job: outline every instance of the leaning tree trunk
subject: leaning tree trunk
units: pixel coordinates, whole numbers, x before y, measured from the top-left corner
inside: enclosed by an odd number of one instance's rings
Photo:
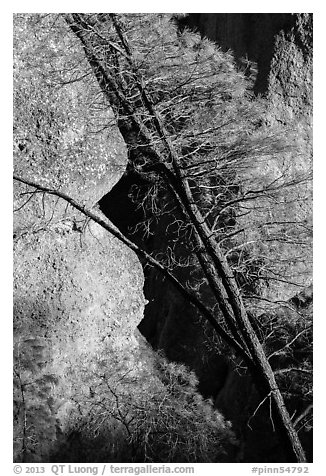
[[[222,312],[225,325],[242,358],[245,355],[252,376],[263,399],[270,398],[272,403],[273,415],[280,441],[286,448],[289,462],[302,462],[306,461],[303,449],[284,402],[273,372],[263,348],[250,322],[238,287],[231,269],[218,245],[211,236],[211,231],[207,225],[195,201],[187,180],[182,175],[179,165],[179,158],[160,117],[133,62],[133,54],[118,18],[114,15],[108,16],[108,21],[112,21],[117,35],[115,43],[102,44],[94,33],[96,22],[93,17],[90,24],[87,15],[74,14],[66,16],[66,20],[74,34],[81,40],[87,58],[102,91],[110,103],[117,117],[117,124],[130,152],[128,159],[132,161],[138,148],[141,154],[147,154],[149,162],[154,170],[164,179],[186,222],[190,224],[194,230],[193,237],[197,256],[212,291]],[[150,126],[141,121],[141,115],[137,114],[137,105],[127,94],[128,89],[121,77],[126,76],[126,82],[134,81],[134,89],[138,89],[142,99],[142,105],[146,107],[150,121]],[[129,64],[129,71],[120,71],[120,78],[116,78],[117,62],[112,69],[109,62],[104,63],[96,52],[107,47],[107,58],[112,59],[112,47],[115,55],[122,54]],[[215,331],[225,340],[225,335],[221,335],[218,328],[214,327]],[[156,142],[160,142],[161,148],[157,147]]]

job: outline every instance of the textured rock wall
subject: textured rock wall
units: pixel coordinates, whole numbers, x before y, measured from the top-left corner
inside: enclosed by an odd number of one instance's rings
[[[56,400],[57,407],[53,411],[54,418],[59,417],[59,426],[64,426],[71,401],[69,377],[78,362],[98,353],[104,340],[109,339],[116,346],[138,346],[133,334],[137,325],[154,347],[163,349],[169,358],[183,362],[196,371],[203,395],[217,398],[217,404],[232,420],[245,413],[243,406],[252,396],[252,386],[229,371],[224,357],[216,354],[210,343],[212,332],[201,325],[192,307],[154,272],[146,272],[145,295],[149,302],[145,309],[144,320],[143,274],[139,262],[133,254],[97,226],[87,224],[82,216],[68,208],[62,201],[36,194],[24,205],[28,197],[25,186],[15,184],[14,246],[15,270],[14,281],[15,299],[14,318],[16,350],[30,345],[31,340],[37,338],[45,348],[43,373],[52,374],[59,378],[56,390],[46,397]],[[257,64],[258,71],[255,77],[255,90],[270,96],[270,121],[298,124],[303,147],[310,154],[311,92],[311,17],[306,15],[276,14],[191,14],[186,21],[210,38],[216,40],[223,49],[234,51],[241,68],[247,67],[243,57]],[[62,144],[62,150],[58,160],[47,161],[39,154],[29,154],[24,144],[15,151],[15,172],[24,176],[59,188],[90,207],[109,192],[122,175],[126,162],[125,148],[114,126],[110,131],[110,142],[105,132],[96,136],[96,140],[83,136],[84,124],[78,124],[78,128],[66,129]],[[245,461],[263,459],[264,451],[269,462],[274,443],[268,432],[263,431],[251,439],[246,435],[246,443],[239,458]],[[124,193],[106,197],[117,215],[125,230],[135,211],[125,192],[131,184],[116,184]],[[166,251],[165,232],[167,223],[161,223],[155,234],[155,242],[150,246]],[[77,159],[68,153],[69,147],[87,140]],[[39,457],[44,459],[48,447],[39,450]],[[240,433],[246,425],[245,417],[238,425]],[[278,461],[282,461],[282,453],[274,452]],[[250,448],[259,448],[255,455],[248,452]],[[253,75],[253,65],[247,73]]]
[[[22,457],[23,412],[26,412],[29,429],[26,445],[31,448],[27,457],[29,461],[47,461],[55,443],[58,432],[65,431],[71,409],[75,407],[73,389],[80,366],[99,356],[105,347],[126,348],[132,355],[132,349],[138,347],[137,326],[143,317],[144,305],[142,268],[135,254],[97,225],[86,220],[84,216],[56,197],[36,192],[14,180],[14,347],[15,379],[15,433],[14,460]],[[48,58],[59,69],[64,67],[66,47],[69,37],[64,25],[56,24],[61,28],[60,39],[55,40],[55,31],[46,26],[45,31],[51,34],[43,39],[42,22],[34,22],[34,16],[24,15],[15,26],[15,101],[14,174],[66,193],[84,205],[91,207],[107,193],[123,174],[127,163],[126,148],[107,107],[93,110],[93,100],[88,100],[89,89],[97,85],[80,82],[72,82],[60,88],[50,84],[51,75],[46,76]],[[43,56],[40,60],[45,79],[38,73],[37,50],[40,46]],[[22,404],[22,392],[25,388],[25,405]],[[28,48],[32,54],[32,67],[28,55]],[[41,45],[34,41],[40,35]],[[39,29],[35,35],[33,28]]]
[[[49,461],[49,452],[54,450],[58,433],[66,431],[69,424],[71,412],[78,411],[74,401],[75,380],[81,363],[87,367],[87,362],[98,357],[105,346],[127,349],[130,354],[138,347],[137,327],[143,316],[145,302],[143,294],[143,272],[136,255],[96,224],[87,223],[81,215],[67,212],[63,203],[56,206],[55,216],[50,220],[42,220],[33,211],[33,203],[16,213],[19,225],[14,227],[14,348],[15,368],[22,381],[41,381],[51,376],[55,384],[48,388],[35,390],[37,398],[30,388],[24,397],[29,407],[34,403],[35,407],[30,414],[35,422],[35,436],[36,448],[32,461]],[[44,198],[49,216],[56,205],[54,199],[48,203]],[[35,346],[42,350],[41,363],[33,353]],[[18,459],[21,452],[19,443],[15,449]],[[46,427],[46,437],[42,437],[41,427]],[[49,414],[45,419],[44,406]]]

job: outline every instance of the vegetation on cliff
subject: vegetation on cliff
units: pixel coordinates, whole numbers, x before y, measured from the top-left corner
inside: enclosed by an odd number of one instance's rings
[[[67,39],[68,64],[57,62],[57,68],[45,73],[53,88],[53,77],[59,82],[54,91],[64,91],[67,84],[81,84],[86,77],[94,118],[92,130],[87,127],[86,141],[78,137],[81,125],[67,126],[65,116],[50,111],[47,102],[39,99],[19,116],[17,142],[18,163],[14,178],[20,185],[20,201],[26,194],[29,200],[19,204],[21,210],[40,193],[60,198],[84,215],[96,222],[134,250],[146,264],[159,270],[177,291],[195,307],[215,332],[214,347],[225,353],[236,366],[250,371],[261,399],[260,406],[269,404],[279,439],[286,447],[288,461],[305,461],[305,455],[295,426],[305,421],[306,410],[293,421],[286,407],[281,385],[285,373],[295,371],[290,355],[297,357],[292,345],[304,337],[306,381],[310,372],[309,347],[309,325],[303,315],[297,314],[298,325],[291,326],[278,338],[280,325],[276,318],[270,330],[269,318],[282,299],[287,307],[292,304],[281,291],[287,286],[301,287],[307,283],[305,263],[309,257],[310,231],[306,209],[293,208],[294,204],[305,203],[309,194],[310,170],[305,167],[300,170],[293,161],[298,151],[295,135],[266,122],[268,104],[252,95],[250,82],[238,72],[230,55],[221,52],[212,43],[188,31],[180,32],[170,15],[69,14],[55,19]],[[228,427],[210,404],[199,397],[194,379],[178,366],[176,372],[186,383],[186,392],[174,389],[175,370],[170,370],[167,384],[162,369],[155,378],[156,386],[165,385],[163,404],[158,402],[164,416],[152,419],[151,399],[157,400],[155,390],[141,414],[131,382],[117,373],[113,384],[97,359],[95,373],[82,379],[90,389],[92,401],[73,392],[79,408],[87,414],[86,421],[76,418],[76,426],[79,440],[85,438],[82,425],[97,438],[112,441],[113,418],[128,434],[124,457],[132,460],[189,461],[222,461],[226,440],[233,441]],[[54,162],[58,178],[67,170],[61,153],[69,148],[68,163],[82,175],[86,167],[81,157],[90,158],[91,179],[107,168],[104,131],[112,129],[115,122],[128,148],[127,173],[140,178],[131,196],[141,210],[143,218],[136,225],[143,238],[140,246],[125,238],[94,206],[104,194],[102,187],[86,201],[82,191],[74,189],[75,195],[63,188],[68,181],[58,182],[33,171],[33,162],[40,160],[44,167]],[[94,170],[91,143],[96,144],[99,133],[100,157],[106,156],[104,163]],[[163,223],[168,234],[163,250],[155,248],[155,235]],[[116,388],[121,379],[128,385],[120,396]],[[38,22],[51,29],[48,17],[38,16]],[[114,450],[105,450],[102,458],[114,458]],[[280,354],[287,357],[281,361],[286,367],[280,368],[280,360],[271,358]],[[195,416],[204,426],[190,426]],[[26,160],[32,165],[32,171],[25,175]],[[191,450],[192,442],[200,436],[195,452]],[[159,447],[153,441],[163,431]],[[178,444],[189,449],[182,456]],[[141,398],[149,391],[139,386]],[[66,31],[63,20],[69,25],[71,32]],[[121,448],[117,448],[117,457],[122,457]],[[99,407],[104,404],[104,420]],[[167,427],[161,431],[161,425],[167,420]],[[71,226],[78,227],[75,217]],[[35,130],[28,128],[30,120]],[[104,369],[111,364],[105,360]],[[21,101],[17,99],[18,112]]]

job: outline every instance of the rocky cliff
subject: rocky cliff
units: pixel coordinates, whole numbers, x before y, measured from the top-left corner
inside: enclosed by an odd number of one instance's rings
[[[80,380],[83,366],[90,368],[90,362],[99,357],[108,345],[115,354],[122,348],[129,348],[129,357],[138,348],[137,325],[141,322],[145,305],[142,268],[134,253],[65,202],[50,195],[42,194],[16,181],[14,185],[14,314],[15,430],[14,459],[26,461],[48,461],[62,434],[68,430],[71,415],[78,411],[74,400],[76,381]],[[87,97],[93,85],[68,81],[65,86],[59,87],[49,71],[55,64],[59,70],[67,59],[67,29],[62,21],[57,28],[51,28],[51,21],[41,20],[38,15],[17,15],[15,19],[14,58],[14,104],[15,110],[14,133],[14,170],[16,174],[65,192],[89,208],[95,205],[123,175],[127,161],[126,148],[114,124],[95,134],[91,131],[102,129],[103,122],[112,123],[112,113],[94,109]],[[21,435],[27,432],[25,440]]]
[[[79,378],[77,362],[89,367],[92,359],[99,356],[105,343],[114,348],[129,347],[138,356],[142,346],[135,334],[137,326],[153,348],[162,350],[170,360],[183,363],[197,374],[201,395],[212,399],[236,428],[240,446],[236,456],[237,461],[284,461],[284,455],[272,436],[272,423],[265,425],[268,415],[258,415],[249,422],[254,431],[248,430],[248,420],[259,403],[250,379],[238,375],[215,341],[211,329],[202,323],[200,317],[184,299],[153,270],[143,269],[135,255],[102,230],[55,198],[36,193],[30,194],[26,187],[15,184],[14,261],[15,306],[14,311],[16,369],[20,379],[36,374],[40,380],[47,379],[55,389],[50,398],[46,386],[43,397],[44,405],[33,414],[40,427],[51,423],[54,431],[39,444],[33,461],[44,461],[48,458],[52,440],[60,437],[71,415],[81,410],[73,403],[75,380]],[[139,180],[131,174],[123,174],[127,162],[126,149],[115,126],[101,130],[102,122],[89,124],[89,117],[94,117],[95,104],[85,107],[87,87],[76,91],[73,81],[63,90],[48,91],[46,97],[38,96],[37,87],[31,92],[28,74],[19,60],[16,71],[27,80],[17,91],[17,110],[15,171],[46,185],[56,186],[90,207],[99,202],[101,210],[125,235],[141,218],[137,205],[130,198],[130,191]],[[231,50],[235,55],[239,68],[253,79],[255,94],[263,94],[269,101],[269,112],[265,122],[279,122],[296,128],[301,146],[303,167],[311,155],[311,118],[312,16],[304,14],[191,14],[179,20],[181,29],[186,26],[197,29],[225,50]],[[48,124],[35,124],[32,135],[24,121],[25,97],[31,98],[29,109],[37,117],[37,103],[44,103],[51,112],[51,102],[63,108],[52,117],[51,131],[55,130],[53,123],[60,123],[60,134],[50,141],[54,149],[43,150]],[[169,242],[166,233],[169,223],[160,221],[150,241],[144,240],[142,235],[128,235],[149,249],[166,253]],[[310,436],[306,436],[306,449],[311,452]],[[150,352],[145,345],[143,367]],[[32,359],[40,363],[37,370],[31,365]],[[29,397],[34,402],[36,389]],[[71,153],[78,150],[78,160]],[[73,123],[77,115],[80,123]]]
[[[204,400],[197,390],[197,377],[184,367],[169,363],[153,352],[137,329],[144,315],[144,274],[136,255],[96,224],[55,196],[43,193],[14,180],[14,460],[18,462],[107,462],[182,461],[226,461],[231,457],[224,447],[234,443],[230,426],[209,402]],[[91,209],[119,183],[127,165],[127,152],[114,118],[85,62],[84,53],[60,16],[19,14],[15,16],[14,45],[14,174],[63,192]],[[128,192],[121,186],[126,206],[117,198],[111,202],[121,230],[126,231],[129,225],[137,223],[137,214],[128,202]]]

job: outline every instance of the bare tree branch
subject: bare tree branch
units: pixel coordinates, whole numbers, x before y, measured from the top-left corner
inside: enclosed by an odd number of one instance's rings
[[[79,203],[74,199],[66,194],[57,190],[46,187],[27,179],[14,175],[14,180],[49,194],[61,198],[70,204],[70,205],[101,226],[126,245],[132,250],[141,258],[159,270],[176,288],[181,294],[184,297],[195,306],[214,328],[219,336],[239,354],[250,367],[252,363],[250,357],[239,344],[236,340],[231,337],[222,327],[211,313],[196,296],[188,291],[171,273],[167,268],[145,251],[126,237],[113,225],[109,221],[104,215],[90,209]]]

